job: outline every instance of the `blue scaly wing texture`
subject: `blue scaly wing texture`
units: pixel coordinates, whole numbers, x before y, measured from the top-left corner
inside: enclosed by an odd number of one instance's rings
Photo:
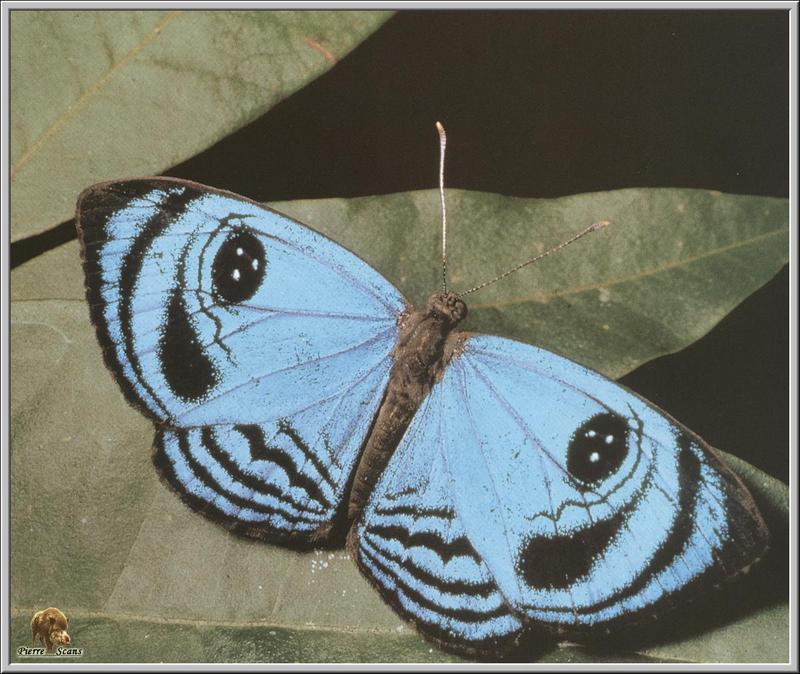
[[[350,547],[360,568],[397,612],[411,620],[423,634],[443,644],[456,643],[471,651],[488,653],[499,650],[516,637],[522,626],[498,589],[489,568],[469,540],[453,499],[453,490],[468,486],[454,484],[444,449],[446,418],[439,384],[424,401],[378,483],[360,520],[356,522],[349,539]]]
[[[682,599],[741,571],[762,555],[767,543],[766,528],[745,488],[705,444],[662,412],[608,379],[561,357],[529,345],[495,337],[475,336],[467,338],[416,416],[371,497],[351,543],[360,568],[387,599],[427,635],[462,651],[492,652],[513,640],[527,623],[542,626],[567,637],[580,638],[590,630],[620,628],[661,614]]]
[[[194,508],[238,531],[263,538],[314,541],[325,537],[342,500],[357,456],[385,390],[398,329],[396,321],[407,305],[400,294],[368,265],[338,245],[298,223],[248,200],[187,182],[167,179],[147,179],[97,185],[81,195],[77,212],[91,311],[106,361],[129,399],[157,424],[154,460],[162,474]]]

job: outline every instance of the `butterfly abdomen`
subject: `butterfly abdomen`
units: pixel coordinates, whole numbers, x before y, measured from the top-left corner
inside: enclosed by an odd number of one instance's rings
[[[425,309],[410,313],[403,322],[398,342],[393,354],[393,364],[385,396],[366,441],[355,473],[348,506],[348,521],[352,522],[357,518],[368,498],[375,483],[404,434],[412,418],[435,382],[440,378],[453,351],[445,348],[448,337],[467,313],[467,306],[452,292],[437,292],[431,296]]]

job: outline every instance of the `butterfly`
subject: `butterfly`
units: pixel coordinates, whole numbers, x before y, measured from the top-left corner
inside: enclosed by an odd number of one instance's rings
[[[357,567],[395,611],[440,645],[470,655],[496,656],[533,627],[573,641],[643,623],[682,605],[699,592],[747,569],[768,548],[768,530],[747,488],[706,443],[655,406],[599,374],[555,354],[515,340],[457,331],[468,310],[463,298],[445,289],[433,293],[424,308],[414,308],[395,287],[357,256],[314,230],[246,198],[179,179],[146,178],[94,185],[80,196],[76,215],[91,316],[107,364],[129,401],[154,422],[153,462],[163,479],[196,511],[236,533],[274,543],[304,546],[324,545],[343,533]]]

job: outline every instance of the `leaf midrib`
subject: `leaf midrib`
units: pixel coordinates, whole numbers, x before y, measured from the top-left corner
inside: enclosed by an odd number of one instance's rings
[[[704,259],[755,244],[771,237],[786,233],[785,226],[753,237],[735,242],[706,252],[701,254],[674,260],[659,266],[648,269],[626,276],[602,282],[573,287],[550,293],[537,293],[509,299],[485,303],[479,303],[469,304],[472,311],[479,309],[496,308],[531,302],[546,303],[555,299],[624,284],[650,277],[680,267],[689,265]],[[16,304],[40,302],[85,302],[85,298],[53,297],[11,299],[11,304]]]
[[[252,619],[248,620],[226,620],[195,618],[168,617],[153,615],[145,615],[115,611],[111,612],[107,611],[84,609],[71,609],[68,614],[71,621],[76,617],[82,620],[91,619],[102,619],[117,622],[125,621],[155,623],[155,624],[237,628],[270,628],[295,631],[318,632],[334,632],[352,634],[356,633],[398,636],[398,629],[358,626],[344,627],[340,625],[321,623],[314,624],[287,622],[283,623],[267,620]],[[29,617],[41,607],[14,607],[10,609],[12,618]],[[416,636],[416,631],[404,625],[407,634],[400,636]]]
[[[604,288],[608,288],[648,278],[674,269],[693,264],[704,259],[729,252],[747,246],[753,245],[771,237],[786,233],[786,228],[782,227],[770,231],[692,256],[676,259],[659,266],[651,268],[626,276],[620,277],[602,282],[573,287],[550,293],[537,293],[524,296],[480,304],[471,304],[469,308],[473,311],[479,309],[496,308],[531,302],[540,303],[546,303],[554,299],[583,293]]]

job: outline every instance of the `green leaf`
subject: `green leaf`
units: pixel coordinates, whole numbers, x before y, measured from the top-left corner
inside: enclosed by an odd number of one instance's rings
[[[11,76],[14,86],[11,131],[12,240],[35,234],[73,216],[76,193],[88,185],[103,180],[158,173],[195,154],[248,123],[334,65],[392,15],[388,12],[272,11],[15,11],[11,13],[10,30],[12,43]]]
[[[463,329],[515,338],[557,352],[616,379],[655,357],[681,350],[705,334],[741,301],[773,277],[788,260],[788,200],[685,189],[626,189],[551,199],[523,199],[456,190],[448,192],[450,286],[457,291],[465,290],[559,243],[592,223],[606,218],[613,224],[465,299],[471,310]],[[394,283],[416,306],[423,306],[430,293],[441,286],[439,192],[428,190],[364,198],[301,201],[272,204],[275,208],[311,226],[357,253]],[[13,299],[83,299],[83,280],[76,243],[49,253],[20,269],[12,288]]]
[[[426,643],[382,602],[342,551],[300,553],[235,537],[188,509],[158,479],[149,461],[153,426],[129,406],[103,364],[84,300],[77,244],[70,243],[12,272],[11,531],[12,649],[30,643],[29,620],[34,610],[56,605],[71,615],[74,645],[85,648],[84,661],[452,661],[458,659]],[[472,327],[543,344],[616,375],[653,356],[687,345],[776,272],[786,259],[788,210],[786,201],[688,190],[623,190],[554,200],[524,200],[461,192],[450,193],[451,284],[459,290],[499,273],[530,253],[549,247],[593,221],[610,218],[614,225],[472,297]],[[730,456],[726,458],[746,479],[768,521],[776,543],[770,556],[743,580],[702,600],[678,620],[665,620],[659,640],[619,642],[604,650],[542,642],[517,657],[552,662],[647,661],[786,661],[788,657],[788,590],[782,582],[788,526],[787,486]],[[439,284],[437,192],[280,205],[365,257],[418,304]],[[607,353],[590,342],[607,331]]]
[[[463,329],[509,337],[550,349],[615,379],[660,355],[676,352],[704,335],[736,305],[775,275],[788,260],[788,201],[691,189],[625,189],[552,199],[520,199],[491,194],[450,190],[448,196],[450,286],[457,291],[466,290],[565,240],[595,221],[610,220],[612,224],[550,257],[466,298],[471,313]],[[314,227],[363,256],[419,306],[441,285],[440,220],[438,193],[431,190],[373,198],[283,203],[275,207]]]

